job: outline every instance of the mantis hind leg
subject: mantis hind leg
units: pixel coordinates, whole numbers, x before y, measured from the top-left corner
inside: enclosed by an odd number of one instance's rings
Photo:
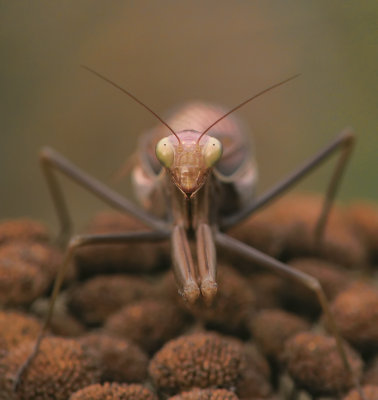
[[[14,380],[14,390],[16,391],[25,372],[37,354],[42,340],[49,326],[53,313],[55,303],[68,267],[77,249],[88,245],[105,244],[120,244],[131,241],[142,242],[153,242],[165,240],[169,237],[170,232],[167,226],[163,221],[152,216],[145,212],[98,180],[83,171],[51,148],[45,147],[40,154],[40,163],[51,194],[60,225],[60,231],[58,240],[62,246],[67,245],[63,262],[55,279],[47,314],[35,344],[32,352],[16,373]],[[72,224],[65,198],[60,184],[55,174],[55,169],[85,188],[114,208],[132,215],[154,229],[154,231],[91,235],[76,235],[68,241],[71,231]]]
[[[223,248],[271,270],[286,277],[296,280],[313,291],[316,296],[327,319],[331,331],[336,341],[337,350],[343,363],[345,370],[353,377],[355,386],[363,400],[367,400],[362,392],[359,380],[352,368],[346,354],[345,348],[338,330],[327,299],[323,289],[317,279],[307,274],[293,268],[244,243],[225,234],[218,232],[215,237],[216,244]]]
[[[47,314],[42,326],[41,330],[34,345],[32,352],[27,359],[18,370],[14,379],[14,390],[16,391],[21,381],[22,377],[37,354],[42,340],[49,326],[53,314],[54,306],[68,267],[75,254],[76,250],[85,246],[100,244],[122,244],[128,242],[156,242],[168,239],[169,233],[161,231],[140,231],[138,232],[132,232],[112,234],[86,235],[79,235],[75,236],[69,241],[62,264],[55,279],[53,289],[50,300]]]
[[[342,151],[335,167],[327,188],[321,211],[316,224],[314,232],[316,244],[320,244],[323,237],[326,224],[332,205],[344,171],[354,146],[355,142],[355,137],[353,133],[350,129],[344,129],[332,142],[322,149],[302,165],[251,204],[234,214],[221,220],[220,227],[223,231],[233,226],[272,201],[302,179],[319,166],[333,154],[339,150]]]

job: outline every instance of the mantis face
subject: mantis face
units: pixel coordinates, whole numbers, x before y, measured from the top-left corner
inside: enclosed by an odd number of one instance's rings
[[[161,164],[168,170],[174,183],[183,193],[189,197],[199,190],[205,182],[208,174],[213,166],[218,162],[222,155],[222,143],[217,139],[208,135],[203,136],[199,142],[200,133],[192,130],[186,130],[178,133],[177,137],[171,135],[160,140],[156,146],[156,155]]]

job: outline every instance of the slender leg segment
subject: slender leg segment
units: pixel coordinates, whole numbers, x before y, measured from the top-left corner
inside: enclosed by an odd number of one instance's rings
[[[341,155],[337,163],[328,186],[320,215],[315,228],[315,238],[318,243],[321,241],[329,213],[343,173],[348,160],[355,143],[355,137],[353,133],[350,129],[346,129],[337,136],[336,139],[320,151],[303,165],[281,181],[250,205],[246,207],[239,212],[221,220],[220,227],[223,230],[230,228],[270,202],[297,183],[308,174],[318,167],[330,156],[338,150],[341,150]]]
[[[62,245],[65,245],[70,234],[71,228],[71,221],[64,195],[55,173],[54,168],[94,194],[115,209],[131,214],[155,230],[123,233],[91,235],[76,235],[69,241],[62,264],[55,280],[47,315],[31,354],[17,372],[14,381],[14,389],[17,390],[23,375],[38,352],[42,340],[51,321],[55,303],[68,267],[77,249],[88,245],[105,244],[121,244],[129,242],[154,242],[166,240],[170,235],[170,230],[165,222],[150,215],[139,208],[101,182],[83,171],[52,149],[44,148],[40,155],[40,161],[58,217],[60,225],[60,234],[59,238]]]
[[[19,369],[14,379],[14,390],[16,391],[19,385],[23,375],[34,358],[37,354],[42,340],[51,321],[56,300],[69,265],[77,249],[88,245],[105,244],[122,244],[130,242],[156,242],[165,240],[169,238],[169,233],[158,231],[140,231],[138,232],[134,232],[111,234],[87,235],[79,235],[75,236],[70,240],[61,266],[55,279],[47,315],[37,339],[32,352],[24,363]]]
[[[196,277],[197,276],[195,267],[191,253],[188,239],[184,228],[180,225],[175,225],[172,230],[171,243],[172,261],[177,284],[179,285],[179,292],[188,302],[193,303],[196,301],[200,294],[200,289],[199,289]]]
[[[101,182],[83,171],[51,148],[46,147],[41,150],[40,157],[40,161],[43,172],[44,173],[60,224],[60,234],[59,239],[62,244],[66,243],[69,237],[71,229],[71,221],[68,209],[63,192],[54,171],[56,169],[95,195],[114,208],[121,211],[126,212],[134,216],[152,228],[162,230],[168,230],[167,225],[161,220],[147,213]]]
[[[205,223],[201,223],[196,230],[196,244],[197,248],[198,270],[200,286],[201,291],[206,303],[211,304],[217,292],[216,273],[216,252],[212,230],[209,225]]]
[[[216,244],[223,248],[231,251],[259,265],[267,268],[281,275],[298,281],[315,293],[329,324],[329,326],[336,341],[337,349],[343,362],[345,368],[349,374],[352,374],[354,380],[355,386],[360,393],[362,399],[365,399],[362,393],[358,379],[354,373],[348,360],[346,354],[342,341],[330,309],[329,304],[323,289],[317,279],[307,274],[293,268],[244,243],[225,234],[218,232],[216,235]]]

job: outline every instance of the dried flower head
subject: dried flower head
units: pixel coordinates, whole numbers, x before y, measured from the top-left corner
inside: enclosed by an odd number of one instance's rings
[[[76,252],[75,259],[81,277],[93,276],[100,273],[119,272],[145,272],[159,269],[163,259],[163,253],[164,245],[157,243],[126,243],[124,244],[108,244],[83,247]],[[85,233],[95,234],[130,232],[140,230],[147,230],[146,226],[134,217],[123,213],[105,211],[96,215]]]
[[[169,398],[169,400],[238,400],[238,397],[233,392],[223,389],[198,389],[198,388],[190,391],[184,392],[177,395],[173,397]]]
[[[66,400],[71,394],[81,388],[99,381],[99,372],[97,361],[87,352],[83,348],[77,341],[73,340],[54,337],[46,337],[42,342],[39,352],[23,376],[17,394],[17,399],[27,400],[44,399]],[[33,348],[34,342],[25,342],[24,344],[10,352],[4,357],[0,359],[0,393],[7,399],[12,399],[16,396],[13,391],[12,386],[15,374],[31,353]]]
[[[47,228],[39,222],[24,218],[24,219],[11,220],[7,220],[0,223],[0,245],[13,241],[47,241],[49,236]]]
[[[99,275],[88,280],[78,285],[72,290],[71,295],[68,301],[68,306],[72,313],[77,316],[87,324],[92,325],[101,324],[112,314],[122,308],[123,306],[144,298],[153,296],[153,286],[145,280],[139,277],[117,274],[115,275]]]
[[[241,378],[244,367],[245,368],[242,343],[232,338],[222,336],[215,333],[198,333],[190,335],[179,337],[165,344],[162,349],[158,351],[150,362],[149,371],[152,378],[155,384],[162,392],[175,393],[197,387],[202,388],[212,387],[227,388],[235,387],[235,386]]]
[[[372,360],[371,359],[364,375],[363,382],[363,383],[371,385],[378,385],[378,355],[376,355]]]
[[[24,342],[36,339],[41,329],[41,323],[35,318],[19,312],[5,311],[0,311],[0,344],[2,349],[7,351],[11,349],[19,346]]]
[[[286,280],[280,276],[271,272],[255,273],[254,272],[245,277],[245,278],[253,289],[256,299],[256,309],[273,308],[278,308],[282,306],[283,295],[286,289]]]
[[[328,299],[333,299],[339,293],[350,285],[351,279],[347,274],[345,270],[333,263],[323,260],[315,258],[296,258],[289,262],[290,266],[317,279],[321,285]],[[285,284],[283,289],[282,296],[286,306],[295,311],[307,316],[317,317],[321,311],[321,307],[318,298],[314,292],[300,282],[294,282],[290,280],[285,280]]]
[[[49,329],[51,333],[57,336],[74,337],[81,335],[85,332],[86,328],[80,321],[69,312],[66,305],[67,299],[67,291],[62,291],[56,298],[54,306],[54,311],[49,324]],[[49,311],[51,298],[47,296],[48,297],[39,298],[31,304],[30,311],[39,317],[41,321],[44,321]]]
[[[145,379],[147,375],[148,357],[137,345],[129,341],[119,338],[113,337],[103,333],[90,333],[78,338],[78,341],[95,355],[99,359],[99,363],[102,372],[101,377],[101,381],[136,382],[141,382]]]
[[[349,207],[346,212],[346,216],[347,220],[358,235],[362,238],[368,249],[370,254],[370,259],[374,262],[378,261],[378,207],[376,204],[365,202],[358,202]]]
[[[40,267],[44,273],[48,275],[52,281],[55,277],[59,267],[62,262],[62,254],[58,249],[45,242],[31,241],[11,241],[0,247],[0,253],[2,258],[17,258],[29,263],[34,264]],[[73,279],[74,275],[74,269],[70,268],[65,278],[66,281]]]
[[[158,400],[155,394],[148,389],[138,384],[129,384],[107,383],[101,384],[94,384],[86,387],[72,394],[69,400]]]
[[[47,274],[40,266],[33,262],[27,261],[21,257],[17,250],[12,248],[18,244],[12,243],[6,246],[0,247],[0,304],[7,306],[17,306],[31,303],[34,300],[45,293],[51,282],[51,275]]]
[[[266,355],[273,358],[274,360],[279,361],[281,357],[286,340],[299,332],[308,330],[310,326],[307,321],[291,313],[278,309],[269,309],[260,311],[251,321],[251,332],[254,339]]]
[[[358,268],[366,263],[367,259],[367,251],[361,240],[350,228],[345,220],[341,209],[335,205],[332,210],[329,216],[322,245],[319,248],[314,241],[314,230],[321,211],[323,200],[322,196],[306,195],[299,195],[298,194],[284,197],[271,207],[270,212],[280,215],[280,223],[287,224],[287,229],[284,246],[287,253],[297,257],[300,256],[314,256],[326,259],[337,264],[344,265],[351,268]],[[282,216],[283,214],[286,218],[286,223]]]
[[[335,394],[351,389],[354,385],[352,374],[348,373],[337,350],[335,338],[309,332],[302,332],[290,338],[286,343],[284,353],[284,358],[287,364],[288,371],[299,387],[306,389],[314,395],[329,394]],[[362,374],[363,362],[357,353],[346,343],[344,343],[346,354],[352,369],[359,380]]]
[[[230,230],[229,234],[235,238],[274,257],[278,257],[284,249],[284,240],[287,230],[287,223],[285,214],[281,215],[270,208],[267,208],[257,214],[250,217]],[[229,258],[234,261],[234,257],[230,253]],[[249,268],[246,264],[245,269]]]
[[[269,364],[264,356],[260,352],[254,344],[246,342],[248,343],[243,344],[244,366],[242,369],[241,377],[235,388],[237,395],[242,399],[265,399],[269,398],[273,391],[271,383],[271,373]]]
[[[360,284],[356,283],[338,295],[332,304],[331,307],[336,323],[342,336],[362,351],[366,351],[370,354],[378,349],[378,291],[375,287],[364,284]]]
[[[109,317],[104,327],[106,331],[121,337],[129,339],[135,342],[148,352],[154,352],[164,343],[179,334],[187,326],[186,322],[187,318],[181,309],[166,301],[160,300],[145,299],[131,304],[124,307]]]
[[[363,393],[365,397],[364,400],[374,400],[378,399],[378,386],[374,385],[367,385],[362,388]],[[361,396],[360,395],[357,391],[358,390],[353,390],[349,393],[342,399],[345,400],[362,400]]]

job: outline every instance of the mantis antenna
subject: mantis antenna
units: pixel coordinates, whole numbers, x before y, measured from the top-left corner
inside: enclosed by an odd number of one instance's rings
[[[123,88],[108,78],[89,67],[84,65],[81,65],[82,68],[88,71],[96,76],[101,79],[110,84],[119,90],[127,95],[146,109],[153,115],[164,125],[172,132],[177,139],[180,144],[181,142],[176,132],[160,117],[160,116],[144,103],[127,90]]]
[[[271,90],[276,88],[296,78],[302,74],[297,74],[295,75],[290,77],[284,80],[269,87],[258,93],[247,99],[235,107],[219,118],[214,122],[207,128],[204,130],[198,139],[197,142],[198,143],[204,135],[208,131],[222,120],[231,114],[251,101],[264,94]]]

